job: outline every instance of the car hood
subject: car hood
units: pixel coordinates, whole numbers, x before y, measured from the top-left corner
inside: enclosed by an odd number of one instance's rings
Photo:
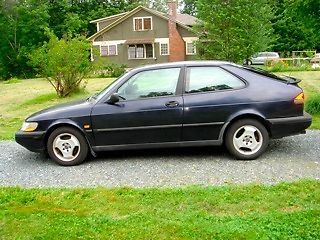
[[[33,114],[25,120],[31,122],[34,121],[51,120],[64,118],[68,118],[68,119],[77,117],[90,116],[91,110],[95,102],[93,101],[83,100],[79,100],[81,101],[76,101],[68,103],[62,104],[57,105],[40,111]]]

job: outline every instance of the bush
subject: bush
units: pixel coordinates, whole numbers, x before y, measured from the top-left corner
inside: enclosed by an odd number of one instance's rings
[[[311,114],[320,114],[320,94],[316,94],[307,99],[306,104],[306,111]]]
[[[11,84],[20,83],[21,82],[18,78],[14,77],[12,78],[11,78],[7,80],[4,81],[5,84]]]
[[[51,84],[55,89],[59,97],[64,97],[74,92],[78,91],[82,86],[84,89],[83,78],[91,71],[92,67],[90,60],[90,55],[91,45],[85,38],[63,39],[59,40],[57,37],[51,34],[49,42],[44,44],[43,46],[32,53],[30,57],[32,65],[38,69],[42,76],[46,77]]]
[[[125,73],[126,69],[126,65],[122,64],[121,65],[112,63],[107,65],[103,68],[106,70],[107,70],[108,77],[118,77]]]
[[[276,72],[280,72],[299,71],[309,71],[316,70],[315,68],[314,70],[309,62],[310,61],[304,60],[282,60],[278,61],[267,61],[266,65],[266,69],[267,71]]]
[[[126,70],[127,66],[123,64],[107,63],[107,64],[103,62],[95,62],[95,69],[96,69],[93,75],[93,77],[106,78],[116,78],[120,76],[126,72]]]

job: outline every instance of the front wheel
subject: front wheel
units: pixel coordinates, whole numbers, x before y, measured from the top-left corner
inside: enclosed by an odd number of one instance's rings
[[[251,119],[244,119],[238,121],[231,125],[226,134],[225,142],[226,146],[230,153],[240,160],[252,160],[258,158],[266,149],[268,145],[269,141],[269,136],[268,132],[264,126],[258,121]]]
[[[52,132],[48,139],[47,145],[47,149],[48,153],[52,160],[53,160],[60,165],[65,166],[72,166],[77,165],[83,162],[86,158],[88,154],[88,145],[83,135],[78,131],[72,128],[68,127],[62,127],[57,129]]]

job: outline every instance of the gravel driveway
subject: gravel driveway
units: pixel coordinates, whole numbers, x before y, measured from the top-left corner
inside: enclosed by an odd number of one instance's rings
[[[162,186],[166,187],[192,185],[219,185],[227,183],[243,184],[248,183],[261,183],[270,184],[282,181],[291,181],[303,178],[320,179],[320,131],[308,131],[307,135],[301,135],[272,141],[266,153],[256,161],[235,161],[229,156],[224,148],[216,147],[172,149],[108,152],[79,166],[73,167],[62,167],[55,164],[41,155],[29,152],[12,141],[0,141],[0,186],[47,187],[88,187],[95,186],[118,187],[151,187]]]

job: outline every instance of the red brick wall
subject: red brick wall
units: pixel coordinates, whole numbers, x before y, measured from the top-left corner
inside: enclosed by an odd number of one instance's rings
[[[185,59],[185,43],[178,31],[177,28],[175,20],[177,15],[177,2],[174,0],[170,0],[168,1],[169,13],[169,19],[168,23],[169,35],[169,45],[170,51],[169,60],[170,62],[179,61],[184,61]]]

